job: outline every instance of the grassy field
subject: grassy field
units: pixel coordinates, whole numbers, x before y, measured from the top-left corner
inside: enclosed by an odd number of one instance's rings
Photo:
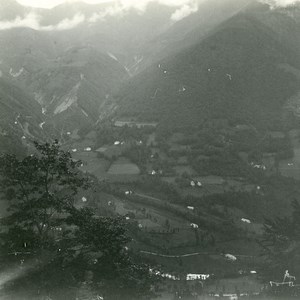
[[[179,166],[175,166],[174,169],[177,175],[181,175],[185,173],[186,173],[190,176],[195,176],[198,174],[192,169],[193,168],[187,165],[177,165]]]
[[[130,182],[141,178],[139,167],[119,153],[116,160],[112,159],[99,158],[99,154],[94,150],[92,140],[88,139],[81,141],[74,141],[78,151],[72,154],[74,158],[83,160],[84,166],[80,169],[95,175],[99,180],[108,179],[112,185],[116,183],[117,190],[134,190],[133,195],[125,196],[99,195],[87,196],[98,205],[99,211],[111,211],[123,216],[131,216],[125,221],[136,230],[129,248],[133,251],[141,254],[143,260],[151,264],[161,266],[165,272],[181,274],[188,273],[214,274],[219,280],[208,285],[207,289],[216,293],[223,291],[234,294],[236,288],[244,292],[258,292],[261,287],[255,276],[247,277],[238,274],[241,269],[249,274],[250,270],[255,270],[259,261],[260,248],[255,241],[262,233],[262,220],[266,212],[271,216],[285,212],[290,191],[287,183],[283,187],[275,182],[271,184],[267,181],[259,183],[253,182],[237,176],[233,178],[229,175],[211,176],[199,176],[188,163],[188,156],[179,154],[182,159],[175,163],[168,156],[166,151],[156,147],[150,147],[151,153],[159,153],[157,162],[169,162],[176,172],[176,178],[172,172],[169,177],[162,177],[161,180],[172,185],[186,202],[169,203],[165,201],[167,197],[162,192],[141,187],[135,182]],[[238,202],[245,201],[250,204],[244,209],[231,200],[230,195],[224,198],[230,205],[220,203],[215,205],[208,206],[202,205],[199,197],[215,194],[221,195],[227,192],[241,192],[249,192],[249,198],[242,194]],[[238,232],[236,236],[230,232],[225,234],[223,228],[224,221],[230,221],[233,225],[230,230]],[[190,174],[186,184],[179,185],[180,181],[174,180],[184,173]],[[202,187],[191,187],[188,182],[193,179],[202,182]],[[226,252],[237,257],[237,261],[229,261],[225,256]],[[179,135],[173,137],[172,145],[184,137]],[[262,186],[262,195],[257,195],[256,189],[258,184]],[[199,221],[199,226],[197,230],[191,228],[190,224]],[[251,224],[242,223],[241,218],[251,219]],[[155,143],[155,135],[152,135],[147,144]],[[187,205],[195,206],[195,211],[188,211]],[[300,164],[300,143],[299,152],[295,151],[295,158],[299,154],[299,166]],[[84,151],[84,147],[91,147],[93,151]],[[197,197],[191,202],[189,195]],[[147,164],[153,163],[153,159],[147,160]],[[113,203],[112,207],[107,203]],[[212,234],[214,240],[212,244]]]
[[[7,215],[7,211],[8,205],[9,205],[7,201],[0,199],[0,218],[5,217]]]
[[[218,275],[221,277],[225,274],[233,274],[238,275],[238,270],[243,269],[249,270],[256,267],[256,260],[253,254],[258,255],[259,249],[256,243],[247,240],[245,234],[245,240],[235,241],[217,239],[215,246],[210,246],[206,240],[201,241],[202,228],[200,227],[197,231],[200,237],[197,243],[196,232],[190,226],[190,221],[185,218],[179,216],[169,210],[159,209],[153,206],[152,200],[147,203],[138,203],[124,197],[124,199],[115,198],[116,212],[122,215],[126,215],[130,213],[134,215],[134,219],[129,221],[135,221],[143,226],[139,230],[142,240],[137,239],[130,246],[136,251],[145,251],[151,253],[143,253],[143,258],[153,263],[163,266],[167,272],[205,273]],[[238,257],[237,262],[231,262],[226,259],[222,253],[230,253]],[[191,256],[185,255],[194,253],[200,253]],[[174,255],[183,257],[181,258],[171,257]],[[174,233],[171,229],[176,229]],[[181,210],[186,208],[177,208]]]
[[[122,157],[120,158],[112,164],[108,171],[108,174],[111,175],[137,175],[141,172],[140,171],[137,165],[133,163],[132,163],[127,159]]]
[[[140,170],[137,165],[131,162],[127,158],[121,157],[112,163],[106,158],[99,158],[99,154],[93,150],[94,143],[93,139],[94,139],[95,132],[91,132],[85,139],[70,141],[63,147],[69,150],[76,149],[76,152],[72,152],[72,158],[83,161],[83,166],[81,167],[81,171],[90,173],[96,176],[99,180],[103,180],[108,179],[114,182],[117,181],[121,181],[136,180],[138,175],[140,174]],[[117,156],[121,154],[121,147],[110,146],[118,151],[116,152]],[[89,146],[93,151],[88,151],[84,150]],[[111,151],[109,151],[111,155],[106,156],[109,157],[114,153]]]
[[[279,169],[281,173],[283,176],[292,177],[298,180],[300,179],[300,141],[298,136],[299,134],[299,130],[292,130],[289,135],[292,142],[294,154],[293,158],[280,161],[279,165]]]

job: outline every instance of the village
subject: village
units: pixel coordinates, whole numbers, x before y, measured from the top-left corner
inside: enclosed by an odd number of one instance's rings
[[[246,162],[241,154],[234,158],[239,165],[224,172],[224,166],[210,174],[205,167],[211,157],[193,149],[187,141],[198,142],[197,137],[179,133],[171,134],[171,138],[162,139],[156,123],[139,123],[118,121],[105,129],[93,130],[81,138],[71,132],[66,133],[68,141],[62,146],[71,152],[74,159],[83,161],[80,170],[100,182],[101,189],[91,194],[81,194],[78,199],[78,206],[87,206],[109,214],[116,214],[124,217],[133,238],[127,250],[140,254],[143,259],[153,265],[159,265],[161,270],[156,274],[166,281],[162,286],[162,299],[205,299],[204,294],[208,297],[224,297],[224,299],[239,299],[243,297],[258,297],[269,286],[260,282],[259,277],[260,250],[255,241],[263,232],[263,215],[259,213],[260,206],[256,203],[267,204],[274,174],[278,174],[278,167],[273,163],[261,156],[261,161],[254,157]],[[204,168],[200,173],[192,167],[196,155]],[[295,166],[292,159],[288,163],[280,162],[282,169]],[[269,212],[275,214],[279,208],[270,207]],[[288,195],[288,189],[293,183],[289,182],[285,188]],[[108,136],[101,136],[102,131],[109,132]],[[228,147],[226,140],[220,147]],[[225,204],[221,201],[230,201]]]

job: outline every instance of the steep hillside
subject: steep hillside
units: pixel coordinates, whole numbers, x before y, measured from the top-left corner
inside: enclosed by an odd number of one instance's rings
[[[293,48],[295,52],[300,52],[300,3],[296,3],[293,5],[285,7],[280,7],[270,10],[268,6],[257,3],[254,3],[247,8],[247,13],[258,20],[263,23],[277,33],[278,39],[282,44],[286,44]]]
[[[18,28],[0,31],[0,77],[22,89],[39,103],[39,108],[42,113],[42,129],[49,128],[68,131],[81,127],[90,126],[114,112],[116,104],[112,99],[112,93],[124,84],[116,96],[119,107],[117,115],[123,117],[132,117],[144,120],[153,120],[171,124],[199,124],[210,118],[225,118],[234,123],[247,122],[263,127],[270,126],[281,118],[281,109],[288,99],[297,92],[298,44],[296,37],[300,31],[295,10],[282,9],[273,10],[252,0],[237,1],[233,0],[205,2],[200,5],[198,12],[174,24],[170,19],[173,10],[169,7],[152,3],[143,15],[131,9],[122,15],[104,15],[107,5],[65,4],[50,10],[35,9],[31,10],[18,5],[12,0],[2,5],[2,19],[12,20],[17,12],[22,17],[32,10],[41,17],[40,26],[55,25],[67,18],[72,19],[76,14],[84,15],[84,22],[70,30],[54,31],[35,30],[27,28]],[[133,79],[127,79],[134,74],[138,74]]]
[[[254,0],[216,0],[212,1],[204,1],[199,3],[198,11],[188,17],[176,22],[160,35],[148,41],[148,42],[144,48],[145,53],[147,53],[145,61],[140,65],[138,71],[143,70],[153,62],[175,54],[198,43],[205,38],[208,33],[222,23],[237,14],[246,7],[254,2]]]
[[[123,66],[109,56],[100,53],[95,49],[88,47],[74,47],[58,57],[54,61],[50,62],[48,68],[44,68],[30,75],[21,83],[26,85],[35,96],[36,101],[41,105],[43,113],[45,116],[46,125],[50,124],[59,129],[63,128],[70,130],[77,128],[79,123],[87,125],[94,124],[101,116],[104,106],[110,108],[109,99],[113,89],[117,86],[128,76],[126,71]]]
[[[127,70],[130,75],[135,74],[148,58],[153,48],[153,43],[147,43],[157,38],[161,41],[160,35],[165,32],[171,27],[173,23],[170,19],[171,15],[174,10],[172,8],[154,3],[150,3],[144,13],[131,9],[119,14],[109,13],[103,5],[97,5],[93,6],[93,12],[87,10],[86,5],[77,10],[77,13],[84,11],[87,22],[82,26],[76,28],[70,32],[63,32],[58,36],[63,44],[76,45],[93,45],[99,51],[105,54],[109,54],[121,63]],[[76,12],[74,7],[70,11]]]
[[[8,79],[15,77],[11,74],[17,74],[23,68],[22,73],[33,73],[48,67],[50,62],[55,58],[58,52],[57,47],[53,39],[47,34],[28,28],[16,28],[9,30],[0,30],[0,68],[2,75]]]
[[[156,4],[150,5],[145,14],[141,14],[134,10],[128,11],[124,14],[111,15],[106,11],[108,4],[89,5],[82,3],[60,5],[51,10],[27,8],[19,5],[13,0],[9,0],[0,4],[0,20],[5,26],[0,29],[0,77],[18,88],[35,100],[42,117],[39,128],[51,132],[54,136],[63,132],[70,131],[92,125],[111,113],[115,107],[109,100],[113,90],[118,88],[123,81],[134,71],[136,65],[144,59],[143,52],[139,50],[145,42],[163,31],[170,22],[171,8]],[[11,24],[20,19],[27,18],[29,12],[38,24],[40,30],[24,27],[10,28],[6,29],[5,24]],[[48,25],[54,27],[67,20],[71,20],[79,14],[85,21],[67,30],[46,29]],[[153,19],[157,20],[153,27]]]
[[[1,59],[0,69],[2,78],[16,86],[35,100],[34,104],[42,115],[43,129],[47,127],[52,132],[53,128],[60,131],[63,127],[69,130],[77,128],[79,123],[83,127],[94,124],[102,115],[104,106],[110,111],[109,96],[112,92],[128,75],[124,67],[117,61],[107,54],[103,54],[91,46],[71,47],[66,50],[58,46],[50,36],[30,29],[17,29],[1,32],[0,37],[4,46],[0,49]]]
[[[21,89],[5,80],[0,78],[0,151],[22,153],[22,146],[26,145],[28,141],[33,139],[36,137],[41,137],[41,132],[38,125],[41,122],[42,118],[41,112],[38,103]]]
[[[186,125],[198,125],[209,119],[226,119],[233,123],[250,123],[256,126],[263,127],[274,126],[281,118],[281,110],[288,98],[295,94],[298,88],[297,77],[283,70],[280,65],[284,63],[299,68],[299,55],[289,46],[279,42],[277,34],[256,19],[244,13],[240,13],[211,32],[206,39],[174,56],[162,60],[128,82],[120,91],[117,96],[119,105],[118,117],[137,117],[142,120],[153,120],[171,124]]]

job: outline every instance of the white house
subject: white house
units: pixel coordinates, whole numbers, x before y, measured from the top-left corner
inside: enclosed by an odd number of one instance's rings
[[[187,274],[186,279],[187,281],[194,280],[206,280],[211,277],[210,276],[209,274],[208,274]]]
[[[238,259],[233,255],[229,254],[225,254],[225,258],[231,261],[235,261]]]
[[[163,273],[161,276],[165,278],[171,279],[171,280],[175,281],[176,280],[180,280],[180,278],[170,274],[165,273],[167,274]]]
[[[228,73],[225,75],[230,79],[228,80],[232,80],[232,75]]]
[[[193,223],[191,223],[190,226],[195,229],[199,228],[199,226],[197,224]]]
[[[257,164],[253,165],[255,164],[253,163],[250,164],[254,167],[252,168],[261,169],[265,171],[266,170],[266,166],[265,165],[261,165]]]
[[[251,221],[248,219],[242,218],[241,221],[245,223],[251,224]]]
[[[192,206],[187,206],[187,209],[192,210],[194,210],[194,207]]]

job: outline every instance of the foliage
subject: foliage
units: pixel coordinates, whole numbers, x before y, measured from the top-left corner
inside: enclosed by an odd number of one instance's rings
[[[22,160],[18,160],[14,155],[5,155],[0,157],[1,192],[10,198],[14,198],[10,202],[10,215],[4,221],[5,225],[18,227],[34,232],[37,239],[36,242],[42,246],[50,241],[51,228],[61,224],[60,215],[64,213],[68,207],[73,205],[74,198],[79,188],[87,188],[88,184],[87,180],[81,176],[77,168],[81,164],[72,160],[70,153],[61,150],[57,141],[52,144],[47,143],[43,144],[35,143],[37,153],[26,157]],[[17,245],[12,245],[12,247],[17,251]]]
[[[292,203],[293,213],[291,217],[278,217],[272,220],[267,218],[265,221],[263,239],[260,241],[263,251],[264,262],[261,267],[261,271],[265,280],[278,280],[281,282],[285,270],[289,270],[289,273],[297,277],[300,275],[300,270],[299,266],[300,260],[300,206],[298,201],[294,200]]]
[[[12,155],[5,155],[0,158],[1,191],[10,202],[10,215],[2,219],[1,246],[3,255],[2,264],[9,268],[19,264],[29,270],[22,276],[13,279],[12,289],[22,291],[50,295],[55,299],[61,299],[60,291],[69,292],[68,299],[75,299],[77,294],[70,291],[80,290],[83,284],[83,289],[92,295],[101,295],[108,299],[140,299],[149,295],[151,286],[156,281],[150,274],[148,266],[136,263],[126,246],[130,239],[126,234],[126,227],[120,218],[96,216],[91,209],[85,208],[78,209],[74,205],[75,197],[79,189],[87,189],[90,185],[89,180],[83,176],[77,168],[81,162],[72,160],[70,153],[62,150],[57,141],[51,144],[47,143],[43,144],[35,143],[36,153],[21,160]]]
[[[210,156],[208,160],[202,160],[196,159],[192,161],[192,167],[196,170],[198,174],[203,175],[212,175],[210,174],[221,176],[249,176],[250,171],[251,171],[249,167],[237,156],[232,153],[221,148],[216,149],[216,153]]]
[[[160,177],[156,176],[144,176],[146,177],[142,177],[142,179],[137,182],[137,186],[141,188],[145,191],[147,191],[156,194],[163,195],[164,199],[170,202],[177,202],[180,198],[179,192],[175,189],[174,185],[167,183],[161,180]]]

